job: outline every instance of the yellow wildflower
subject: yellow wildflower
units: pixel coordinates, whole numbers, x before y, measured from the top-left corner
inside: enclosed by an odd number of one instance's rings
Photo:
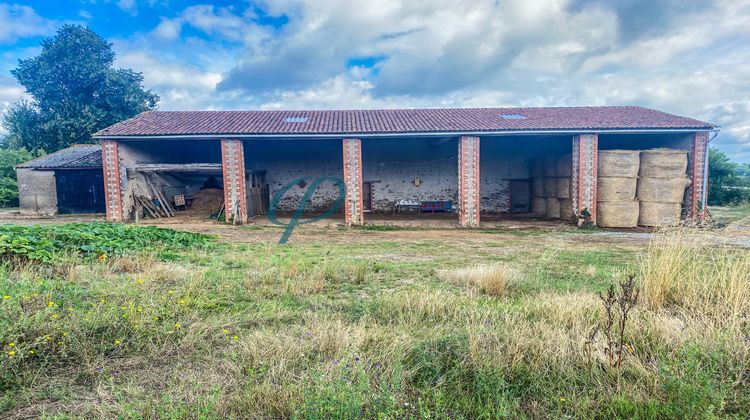
[[[8,295],[4,295],[3,298],[5,300],[10,299],[10,296]]]
[[[185,304],[185,300],[184,299],[180,299],[178,303],[181,305],[184,305]]]
[[[103,262],[107,260],[107,254],[106,254],[102,253],[104,254],[100,254],[98,258],[100,262]]]
[[[49,301],[48,303],[48,307],[52,307],[55,306],[55,302],[53,301]]]
[[[176,329],[180,329],[181,328],[181,324],[180,323],[176,323],[175,326]]]
[[[230,331],[227,329],[223,329],[223,333],[226,334],[228,334]]]
[[[7,354],[10,356],[16,355],[15,354],[16,352],[12,350],[10,352],[9,350]]]
[[[233,335],[233,340],[237,340],[238,338],[238,336],[237,335]]]
[[[8,345],[9,347],[13,347],[15,346],[14,342],[10,342]]]
[[[136,279],[136,283],[140,285],[144,284],[144,280],[140,279]]]
[[[121,340],[114,340],[114,344],[116,345],[120,345],[121,344]]]
[[[168,290],[167,293],[168,295],[172,295],[174,292],[172,290]]]
[[[562,402],[568,401],[567,400],[567,398],[561,397],[558,399]]]
[[[56,314],[52,314],[51,317],[52,319],[56,319],[60,316],[59,315],[55,313]]]
[[[31,355],[35,354],[35,351],[34,350],[29,350],[29,354],[33,354]]]

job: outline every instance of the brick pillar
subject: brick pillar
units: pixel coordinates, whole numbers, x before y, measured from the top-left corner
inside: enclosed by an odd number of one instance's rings
[[[345,221],[346,225],[360,225],[364,223],[363,199],[362,190],[362,167],[361,140],[357,139],[343,139],[343,174],[346,187],[345,212]]]
[[[459,138],[458,155],[458,187],[459,225],[462,227],[478,227],[480,222],[480,139],[477,137],[468,137],[464,136]]]
[[[239,140],[233,140],[221,139],[222,163],[224,190],[225,214],[226,221],[240,224],[246,223],[248,218],[247,205],[244,154],[243,143]]]
[[[691,149],[689,153],[689,175],[692,182],[688,190],[686,206],[688,218],[702,220],[706,217],[707,203],[707,191],[706,191],[708,176],[708,152],[709,132],[698,132],[693,135]]]
[[[122,182],[119,158],[119,147],[117,141],[111,140],[101,140],[102,154],[102,159],[105,195],[106,217],[107,221],[119,222],[123,222],[124,214],[122,204]]]
[[[571,181],[572,191],[573,209],[576,216],[580,215],[585,209],[591,214],[591,223],[596,224],[597,183],[598,177],[598,134],[583,134],[574,136],[572,143],[572,177]]]

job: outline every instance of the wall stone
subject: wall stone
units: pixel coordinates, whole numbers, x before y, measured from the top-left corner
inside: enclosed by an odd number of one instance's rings
[[[25,215],[53,215],[57,213],[57,203],[56,180],[54,171],[48,171],[36,170],[29,168],[20,168],[16,171],[18,184],[20,212]]]

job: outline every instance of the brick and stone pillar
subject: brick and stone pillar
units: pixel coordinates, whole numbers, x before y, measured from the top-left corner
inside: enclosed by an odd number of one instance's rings
[[[693,135],[691,147],[689,154],[689,168],[688,168],[691,184],[688,190],[686,203],[687,215],[689,218],[702,220],[706,217],[707,203],[708,161],[708,152],[709,132],[698,132]]]
[[[598,173],[598,134],[582,134],[574,137],[572,143],[572,179],[571,179],[573,207],[576,216],[580,216],[585,209],[590,213],[591,223],[596,224],[597,185]]]
[[[458,157],[458,187],[459,225],[462,227],[478,227],[480,222],[480,139],[477,137],[470,137],[464,136],[459,138]]]
[[[239,140],[235,140],[221,139],[222,163],[224,190],[225,214],[226,222],[233,222],[239,224],[246,223],[248,219],[246,189],[244,155],[243,143]]]
[[[364,223],[363,195],[362,194],[363,185],[362,178],[362,165],[361,140],[357,139],[343,139],[343,174],[346,187],[346,195],[344,208],[346,225],[360,225]]]
[[[113,140],[101,140],[102,152],[102,159],[104,183],[106,214],[106,220],[116,222],[122,222],[124,217],[122,194],[122,181],[119,157],[119,146],[117,141]]]

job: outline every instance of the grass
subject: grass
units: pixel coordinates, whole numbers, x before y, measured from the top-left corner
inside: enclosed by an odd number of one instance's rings
[[[685,258],[699,258],[699,278],[657,273],[662,265],[687,263],[685,259],[670,257],[683,242],[665,232],[651,247],[599,244],[564,233],[536,236],[466,234],[466,239],[415,239],[419,231],[399,242],[379,240],[375,232],[355,231],[338,233],[343,240],[319,241],[320,231],[309,234],[311,240],[282,245],[260,242],[211,246],[109,258],[68,260],[52,266],[39,264],[7,265],[0,271],[0,412],[4,418],[43,417],[145,418],[308,417],[592,418],[680,418],[743,417],[750,411],[749,330],[744,307],[716,310],[733,298],[741,306],[747,271],[737,261],[746,261],[747,251],[726,248],[721,259],[701,248]],[[598,293],[626,274],[640,271],[644,301],[632,315],[626,337],[630,350],[620,370],[607,367],[603,342],[585,343],[590,330],[603,322]],[[661,300],[653,300],[651,277],[672,279]],[[685,286],[713,278],[712,286]],[[306,231],[301,228],[296,239],[305,239]],[[735,322],[722,322],[731,313]]]
[[[709,206],[709,210],[712,216],[718,221],[730,223],[745,219],[750,219],[750,203],[744,203],[736,206]]]

